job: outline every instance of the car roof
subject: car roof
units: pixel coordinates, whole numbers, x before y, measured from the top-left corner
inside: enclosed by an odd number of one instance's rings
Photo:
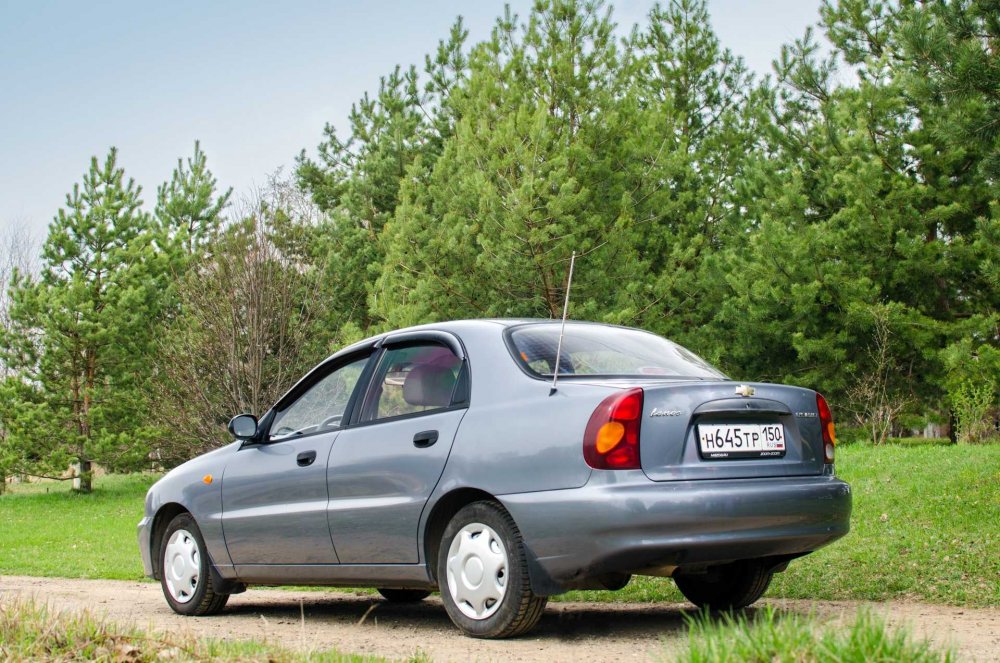
[[[434,323],[412,327],[400,331],[406,331],[426,328],[447,329],[446,325],[475,325],[481,323],[485,325],[497,325],[508,327],[529,324],[561,324],[562,320],[557,318],[485,318],[481,319],[467,319]],[[592,321],[567,319],[566,325],[596,325],[614,327],[619,325]]]
[[[344,347],[329,355],[323,363],[339,356],[352,353],[377,341],[389,335],[426,330],[436,330],[455,333],[461,335],[462,331],[481,330],[499,327],[504,328],[532,324],[561,324],[561,319],[543,318],[473,318],[421,324],[392,330],[371,336]],[[582,320],[566,320],[566,325],[593,325],[611,327],[621,327],[613,324]]]

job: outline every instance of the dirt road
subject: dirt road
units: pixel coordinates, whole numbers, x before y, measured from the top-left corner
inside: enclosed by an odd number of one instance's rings
[[[31,597],[61,609],[77,610],[88,609],[113,621],[172,632],[183,631],[216,638],[264,639],[292,649],[311,650],[334,648],[347,652],[403,659],[420,652],[437,661],[541,661],[545,663],[591,661],[670,660],[670,653],[683,646],[686,632],[683,616],[686,604],[632,604],[550,603],[538,628],[527,637],[505,641],[474,640],[461,636],[451,624],[436,596],[416,605],[390,605],[372,596],[333,591],[252,590],[232,598],[223,614],[214,617],[188,618],[177,616],[166,606],[157,584],[139,582],[79,580],[0,576],[0,600],[13,596]],[[904,602],[870,604],[872,609],[897,625],[907,624],[917,635],[957,648],[961,660],[1000,661],[1000,609],[961,608]],[[853,615],[860,604],[853,602],[819,602],[771,600],[762,603],[833,619]]]

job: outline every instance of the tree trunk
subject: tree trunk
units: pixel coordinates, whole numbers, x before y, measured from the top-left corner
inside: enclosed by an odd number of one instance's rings
[[[92,491],[92,463],[88,460],[80,459],[76,466],[76,475],[73,481],[73,490],[83,493],[88,493]]]

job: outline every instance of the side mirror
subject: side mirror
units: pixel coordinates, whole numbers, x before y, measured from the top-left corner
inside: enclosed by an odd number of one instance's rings
[[[255,416],[251,414],[241,414],[232,418],[227,426],[229,431],[236,439],[243,440],[253,438],[257,432],[257,420]]]

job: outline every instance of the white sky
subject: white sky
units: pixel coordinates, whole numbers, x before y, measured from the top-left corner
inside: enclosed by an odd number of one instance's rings
[[[142,186],[147,208],[152,208],[156,187],[170,176],[178,158],[189,156],[198,138],[222,187],[233,186],[238,196],[281,166],[290,171],[295,155],[304,148],[311,152],[319,142],[325,121],[344,128],[351,104],[397,64],[422,63],[424,54],[432,51],[460,13],[465,19],[472,43],[484,39],[505,5],[502,1],[311,0],[268,3],[236,0],[149,2],[118,0],[103,2],[0,0],[0,235],[14,227],[25,227],[38,242],[75,182],[80,181],[93,155],[103,158],[111,145],[118,146],[120,165]],[[708,0],[713,23],[722,44],[743,57],[752,70],[767,74],[782,45],[802,35],[807,25],[817,22],[820,0]],[[615,19],[622,27],[642,21],[652,3],[648,0],[626,0],[616,3]],[[520,16],[527,16],[530,0],[509,2]]]

